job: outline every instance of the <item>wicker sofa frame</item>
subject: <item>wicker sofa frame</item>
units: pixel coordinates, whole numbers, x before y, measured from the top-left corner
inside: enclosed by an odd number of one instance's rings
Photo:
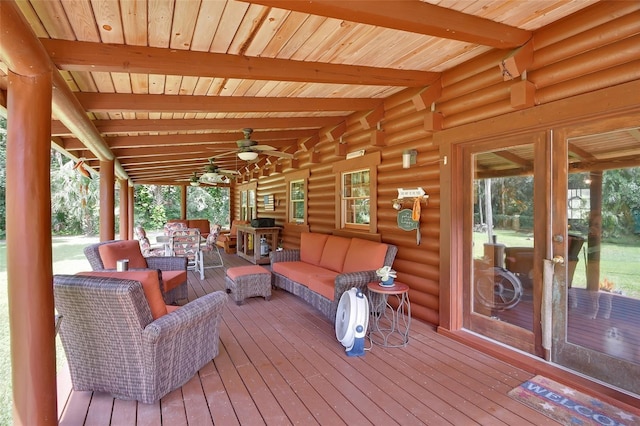
[[[355,286],[364,292],[368,283],[379,280],[374,270],[363,271],[338,274],[335,279],[334,286],[334,299],[331,300],[315,292],[304,285],[292,280],[287,277],[273,271],[273,286],[281,288],[301,298],[324,314],[330,321],[335,322],[338,304],[343,293]],[[287,262],[300,261],[300,249],[286,249],[288,250],[275,251],[270,253],[270,259],[271,265],[278,262]],[[388,247],[384,261],[384,265],[391,266],[397,253],[397,246],[387,244]]]

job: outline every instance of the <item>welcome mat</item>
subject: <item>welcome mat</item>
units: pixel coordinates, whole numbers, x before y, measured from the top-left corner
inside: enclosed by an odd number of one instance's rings
[[[509,396],[565,425],[623,425],[628,426],[640,424],[640,418],[617,407],[608,404],[542,376],[537,376],[523,383],[509,392]]]

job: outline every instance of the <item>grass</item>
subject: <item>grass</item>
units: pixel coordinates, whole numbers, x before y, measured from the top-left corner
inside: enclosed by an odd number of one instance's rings
[[[13,424],[12,417],[12,408],[10,350],[9,315],[8,308],[6,250],[6,241],[0,241],[0,426],[7,426]],[[83,248],[89,244],[98,241],[98,237],[53,237],[53,274],[72,273],[91,269],[83,253]],[[56,340],[57,360],[58,369],[65,361],[63,350],[58,337]]]

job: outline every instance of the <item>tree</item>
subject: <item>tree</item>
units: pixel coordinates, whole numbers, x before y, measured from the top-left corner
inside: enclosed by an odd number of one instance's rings
[[[79,234],[92,235],[98,232],[98,225],[99,187],[96,179],[90,179],[81,175],[78,171],[73,168],[74,162],[52,149],[50,168],[51,172],[51,188],[52,232],[56,234],[75,235]]]

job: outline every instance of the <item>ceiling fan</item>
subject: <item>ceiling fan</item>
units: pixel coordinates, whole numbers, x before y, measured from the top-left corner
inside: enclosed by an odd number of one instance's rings
[[[237,154],[239,159],[247,161],[255,161],[259,154],[263,154],[273,156],[284,158],[293,158],[293,154],[278,151],[277,148],[267,145],[261,145],[256,141],[251,139],[251,134],[253,133],[253,129],[249,128],[245,128],[242,130],[245,138],[235,141],[239,149],[225,153],[220,155],[224,156],[233,154]]]
[[[232,170],[222,169],[217,166],[214,162],[214,157],[209,158],[209,164],[205,165],[204,172],[200,177],[198,181],[202,183],[210,184],[225,183],[229,182],[229,177],[235,175],[239,174],[239,172]],[[197,177],[196,173],[194,173],[194,177]]]

